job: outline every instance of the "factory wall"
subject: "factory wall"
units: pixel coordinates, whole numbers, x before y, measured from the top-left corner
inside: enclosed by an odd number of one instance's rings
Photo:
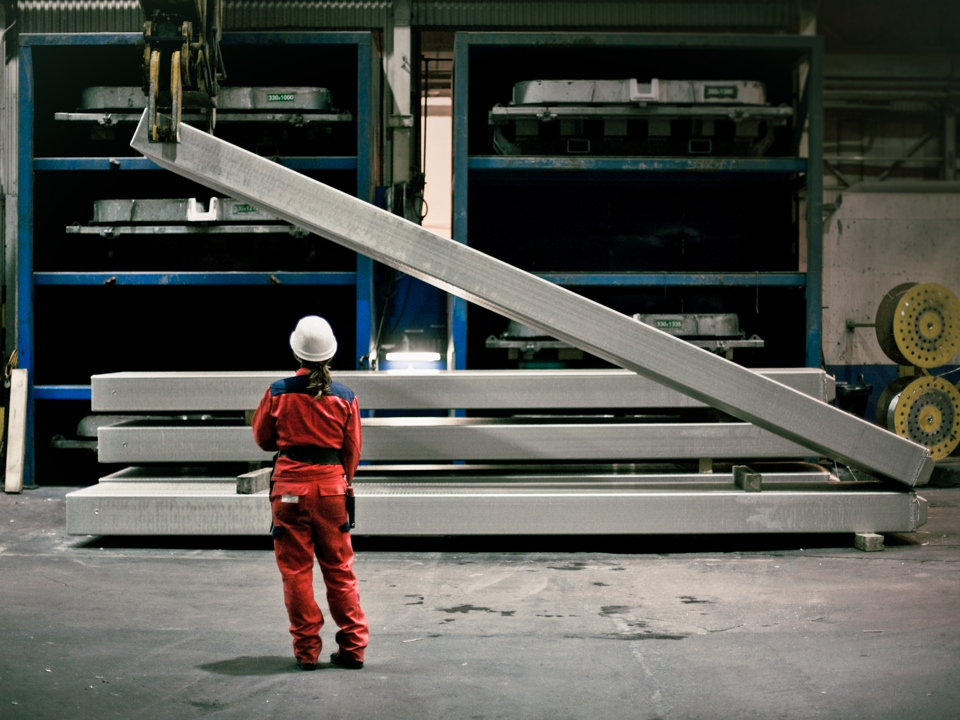
[[[898,369],[882,351],[872,327],[847,328],[847,320],[863,324],[873,323],[877,308],[884,294],[899,284],[910,282],[935,282],[960,294],[960,183],[933,183],[945,192],[904,192],[904,184],[887,187],[873,183],[875,191],[842,193],[838,208],[828,216],[824,225],[823,318],[823,351],[826,368],[842,382],[865,382],[874,386],[865,416],[872,418],[876,402],[884,388],[898,376]],[[959,352],[946,367],[930,371],[934,374],[950,373],[960,362]],[[956,374],[950,374],[953,383],[959,379]]]

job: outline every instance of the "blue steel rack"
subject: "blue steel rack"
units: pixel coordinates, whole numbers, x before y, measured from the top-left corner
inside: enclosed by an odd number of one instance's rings
[[[706,177],[721,178],[731,177],[796,178],[807,191],[806,233],[807,271],[785,272],[647,273],[538,273],[541,277],[568,287],[774,287],[803,289],[805,301],[806,334],[805,365],[821,367],[822,184],[822,138],[823,134],[822,39],[815,37],[744,35],[606,33],[602,34],[463,32],[456,35],[454,57],[453,237],[468,244],[469,197],[471,184],[506,181],[529,184],[555,181],[559,175],[569,178],[605,175],[626,183],[632,178],[670,176],[673,180],[697,182]],[[541,49],[578,49],[707,52],[747,51],[789,54],[808,63],[807,81],[797,107],[796,130],[793,141],[797,155],[804,126],[808,129],[808,157],[693,158],[663,157],[533,156],[471,155],[469,141],[471,53],[474,48],[524,50],[534,54]],[[449,330],[458,369],[466,368],[467,328],[467,301],[449,297]]]
[[[34,173],[50,171],[156,171],[161,169],[143,157],[34,157],[35,86],[33,48],[38,47],[83,47],[130,46],[142,41],[141,33],[55,33],[19,35],[18,173],[19,177],[16,290],[16,345],[19,367],[29,370],[26,449],[24,480],[27,485],[34,481],[35,456],[34,433],[34,400],[90,400],[90,385],[53,384],[34,386],[34,288],[38,286],[95,286],[108,284],[147,286],[248,286],[280,284],[294,286],[354,286],[356,301],[356,358],[368,354],[372,335],[373,261],[357,254],[355,272],[77,272],[34,272]],[[378,52],[371,32],[265,32],[225,33],[220,43],[225,46],[355,46],[357,69],[356,106],[356,156],[282,157],[278,162],[300,172],[337,170],[356,173],[356,196],[374,203],[377,174],[377,147],[379,135],[379,73]]]

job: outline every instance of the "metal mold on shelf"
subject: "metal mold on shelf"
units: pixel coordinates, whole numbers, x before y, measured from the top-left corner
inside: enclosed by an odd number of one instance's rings
[[[525,105],[573,104],[596,105],[646,103],[723,104],[764,105],[766,101],[766,90],[762,82],[741,80],[664,80],[655,78],[648,82],[638,82],[636,78],[619,80],[535,80],[518,82],[513,86],[512,105]]]
[[[300,110],[323,111],[330,111],[332,107],[332,98],[329,89],[320,87],[233,87],[219,86],[216,106],[221,110],[275,110],[279,108]],[[143,111],[147,106],[147,97],[140,86],[95,86],[84,89],[81,96],[81,109],[86,110],[132,110]]]
[[[300,125],[315,122],[332,123],[353,121],[353,116],[350,112],[334,109],[330,90],[322,87],[226,87],[220,86],[217,98],[217,122],[286,122]],[[55,113],[55,119],[62,121],[94,122],[107,127],[118,123],[137,122],[147,105],[147,97],[140,86],[97,86],[86,88],[82,93],[80,110]],[[201,108],[210,106],[210,99],[203,92],[183,91],[183,108]],[[205,121],[205,116],[186,110],[181,118],[192,121]]]
[[[499,155],[552,155],[575,154],[624,155],[764,155],[774,142],[773,129],[787,124],[793,115],[792,107],[767,107],[765,86],[762,82],[741,80],[706,81],[696,80],[655,80],[641,84],[635,79],[611,80],[533,80],[516,83],[513,87],[512,100],[508,106],[496,105],[488,112],[488,122],[492,129],[493,148]]]
[[[230,198],[212,197],[206,205],[194,198],[160,199],[107,199],[94,201],[91,223],[98,224],[217,222],[229,221],[233,223],[241,223],[280,222],[278,218],[245,202]]]

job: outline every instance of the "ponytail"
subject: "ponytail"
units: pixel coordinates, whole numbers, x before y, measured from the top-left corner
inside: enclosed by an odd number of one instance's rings
[[[310,370],[307,389],[316,393],[315,397],[318,399],[323,396],[332,394],[332,379],[329,365],[329,361],[315,362],[300,360],[301,367],[305,368]]]

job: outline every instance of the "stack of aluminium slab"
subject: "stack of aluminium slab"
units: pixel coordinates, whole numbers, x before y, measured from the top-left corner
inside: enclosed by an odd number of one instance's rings
[[[708,412],[703,403],[625,370],[556,371],[338,372],[335,379],[354,389],[366,411],[409,411],[404,417],[364,418],[364,463],[357,477],[357,535],[548,534],[910,531],[922,523],[923,507],[916,495],[879,482],[841,482],[820,465],[798,462],[812,451],[749,423],[688,421]],[[95,486],[68,495],[68,531],[75,534],[186,534],[253,535],[266,533],[271,520],[266,492],[244,496],[236,491],[237,464],[269,461],[272,455],[257,448],[244,418],[280,373],[115,373],[92,378],[92,408],[111,417],[98,431],[99,460],[132,466],[105,477]],[[759,370],[761,375],[823,402],[833,400],[833,378],[816,369]],[[734,484],[732,465],[741,461],[762,472],[763,492],[746,492]],[[465,408],[484,417],[449,417],[450,408]]]
[[[566,466],[564,476],[542,473],[533,481],[501,466],[493,486],[479,483],[481,470],[467,464],[440,481],[404,466],[402,484],[392,475],[368,475],[369,487],[357,489],[357,533],[375,535],[582,533],[863,532],[912,531],[925,521],[925,505],[912,488],[927,482],[934,466],[929,450],[826,404],[824,395],[811,395],[694,347],[677,338],[281,166],[184,124],[179,143],[151,143],[144,118],[130,144],[158,165],[349,248],[629,371],[608,403],[595,391],[586,403],[559,401],[580,385],[572,379],[545,391],[550,409],[625,407],[614,400],[646,383],[691,399],[650,404],[631,397],[627,407],[675,407],[694,400],[739,419],[741,423],[672,424],[625,422],[525,422],[529,417],[478,422],[470,418],[373,418],[364,429],[367,461],[579,462],[602,459],[611,470],[599,479]],[[110,494],[91,490],[68,497],[68,528],[73,532],[211,533],[262,532],[269,519],[264,497],[246,525],[213,518],[226,507],[222,499],[205,513],[202,504],[184,512],[175,491],[132,504],[115,503]],[[189,437],[169,427],[132,424],[102,428],[99,440],[102,461],[191,463],[198,457],[220,461],[261,459],[246,428],[192,428]],[[680,458],[826,457],[877,476],[877,482],[838,483],[820,469],[812,482],[766,470],[739,474],[739,485],[716,473],[706,483],[704,477],[639,475],[629,462]],[[397,407],[414,410],[425,388],[403,377],[394,391],[406,396]],[[131,517],[112,526],[81,523],[81,518],[123,517]],[[472,403],[447,396],[433,408],[470,408]],[[367,407],[376,407],[357,375],[352,381]],[[503,379],[471,390],[475,395],[508,386]],[[509,408],[545,407],[516,397],[508,399]],[[458,373],[439,373],[438,385],[464,376]],[[209,455],[228,447],[230,457]],[[531,378],[523,374],[517,385],[526,387]],[[94,383],[94,408],[102,409]],[[138,411],[153,411],[141,399]],[[491,408],[489,399],[472,407]]]

